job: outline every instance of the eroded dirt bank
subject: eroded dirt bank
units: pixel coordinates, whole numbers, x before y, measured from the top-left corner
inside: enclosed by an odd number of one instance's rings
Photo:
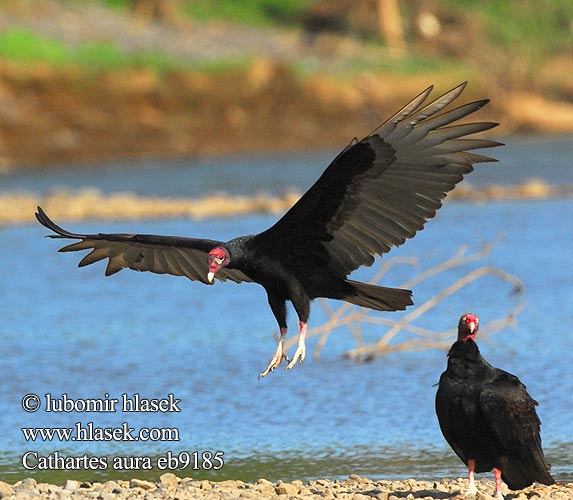
[[[0,63],[0,167],[32,166],[147,156],[169,157],[292,149],[344,144],[356,135],[366,134],[383,119],[430,84],[435,84],[438,91],[445,91],[458,82],[451,77],[403,76],[364,74],[351,80],[340,81],[324,76],[301,78],[284,66],[261,59],[247,68],[208,75],[190,72],[159,75],[150,70],[128,70],[94,75],[72,68],[57,68]],[[476,98],[491,97],[492,103],[480,113],[480,119],[500,121],[504,128],[495,130],[497,135],[519,128],[556,131],[573,130],[573,110],[561,106],[559,116],[542,111],[552,103],[514,95],[511,100],[478,82],[471,82],[462,98],[464,102]],[[505,107],[510,104],[515,113]]]

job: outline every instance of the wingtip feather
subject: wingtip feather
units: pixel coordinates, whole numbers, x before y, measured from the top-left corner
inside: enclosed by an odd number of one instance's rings
[[[445,100],[447,104],[446,105],[450,103],[459,97],[465,89],[467,85],[467,81],[461,83],[449,90],[444,93],[438,97],[428,105],[430,106],[435,103]]]
[[[458,84],[449,91],[447,92],[462,88],[460,89],[464,90],[468,83],[467,79],[466,81],[462,81],[462,82]]]
[[[47,237],[54,238],[61,238],[84,239],[85,235],[76,234],[68,231],[59,226],[51,220],[43,209],[39,206],[37,206],[37,211],[35,215],[39,223],[56,234],[47,235]]]

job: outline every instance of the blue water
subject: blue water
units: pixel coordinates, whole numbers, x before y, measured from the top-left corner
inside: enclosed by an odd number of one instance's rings
[[[57,189],[75,190],[88,187],[100,189],[104,193],[131,192],[144,196],[178,196],[195,197],[215,192],[231,192],[237,194],[249,194],[257,192],[280,193],[290,188],[305,189],[313,183],[339,151],[336,150],[299,153],[265,154],[250,156],[241,155],[214,159],[198,158],[187,160],[162,160],[150,159],[117,163],[78,166],[72,169],[68,166],[22,171],[8,171],[0,175],[0,193],[4,191],[24,190],[46,195]],[[559,137],[513,137],[507,140],[508,144],[487,153],[500,160],[500,164],[480,164],[469,180],[472,184],[479,185],[499,183],[510,184],[521,183],[532,177],[538,177],[552,184],[573,183],[573,172],[570,166],[570,160],[573,156],[573,139],[567,136]]]
[[[131,455],[156,457],[170,451],[224,451],[225,465],[220,472],[204,471],[204,477],[223,477],[284,479],[345,476],[353,472],[375,478],[414,477],[435,478],[464,475],[463,467],[442,439],[433,410],[434,385],[445,366],[445,351],[436,350],[395,354],[362,365],[341,357],[356,344],[347,330],[333,331],[318,361],[311,360],[316,338],[308,340],[307,362],[287,373],[280,369],[260,381],[256,379],[274,351],[276,326],[261,286],[229,283],[208,287],[179,278],[124,271],[110,278],[103,277],[104,263],[77,270],[78,254],[58,254],[59,242],[43,238],[47,230],[34,223],[25,226],[0,228],[2,362],[0,437],[0,480],[12,481],[39,471],[26,471],[19,462],[26,451],[48,454],[115,456]],[[556,479],[573,480],[573,442],[570,426],[573,410],[573,369],[571,365],[573,310],[573,275],[571,267],[573,200],[470,203],[448,202],[426,229],[390,255],[419,257],[418,267],[396,266],[383,283],[395,287],[434,264],[449,258],[463,243],[476,252],[486,242],[498,240],[491,254],[482,262],[434,278],[415,287],[415,303],[421,304],[466,272],[487,263],[519,276],[526,288],[522,298],[511,295],[509,286],[493,278],[480,280],[418,319],[415,324],[438,331],[454,327],[461,313],[473,310],[485,323],[523,301],[526,309],[518,316],[518,326],[480,341],[482,352],[490,362],[519,376],[539,403],[544,448]],[[273,216],[255,216],[225,220],[190,221],[183,220],[77,223],[71,228],[80,232],[136,232],[205,236],[224,240],[241,234],[259,232],[273,223]],[[71,398],[120,398],[123,393],[161,399],[170,394],[181,400],[179,413],[71,413],[23,412],[20,400],[27,394],[61,396],[64,392]],[[93,422],[96,426],[171,427],[179,429],[179,442],[26,442],[20,428],[69,426]],[[305,184],[297,175],[318,156],[297,155],[295,160],[267,156],[268,170],[241,160],[247,180],[264,172],[267,191],[287,182]],[[522,140],[513,157],[511,147],[500,149],[509,164],[535,157],[541,148],[544,160],[571,144]],[[9,182],[44,193],[66,178],[63,174],[56,181],[12,174]],[[572,177],[568,158],[556,154],[551,165],[561,183]],[[144,168],[142,175],[150,192],[167,177]],[[317,302],[312,309],[311,326],[323,323],[327,318]],[[383,327],[371,326],[363,329],[364,340],[373,341],[383,332]],[[488,172],[503,172],[504,164],[478,166]],[[368,279],[376,269],[362,269],[354,275],[358,279]],[[99,473],[111,477],[132,477],[109,468]],[[175,171],[192,179],[194,170],[178,165]],[[87,171],[84,186],[92,186],[94,178]],[[296,332],[296,317],[291,313],[291,336]],[[285,164],[299,165],[286,177]],[[129,169],[130,176],[139,180],[139,170]],[[79,477],[93,478],[93,471],[84,471]],[[80,187],[81,172],[71,177]],[[228,159],[216,168],[232,168]],[[239,171],[228,191],[240,182]],[[161,475],[154,469],[148,477]]]

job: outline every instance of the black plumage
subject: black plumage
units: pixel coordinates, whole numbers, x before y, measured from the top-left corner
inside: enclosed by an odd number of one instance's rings
[[[78,265],[83,266],[108,258],[106,276],[125,268],[181,276],[208,284],[215,278],[240,282],[257,282],[266,289],[270,306],[280,327],[281,337],[274,356],[262,376],[277,367],[285,356],[283,346],[287,330],[286,301],[291,300],[299,319],[299,343],[295,354],[287,368],[304,359],[306,327],[312,299],[319,297],[333,298],[381,311],[401,310],[412,304],[411,291],[376,286],[348,280],[346,276],[359,267],[372,265],[376,256],[387,252],[415,235],[441,206],[441,201],[467,173],[472,172],[474,163],[496,160],[468,151],[499,146],[498,142],[482,139],[467,139],[466,136],[495,127],[497,123],[485,122],[453,124],[484,106],[488,100],[476,101],[442,112],[465,88],[465,82],[423,107],[433,87],[428,88],[364,139],[353,142],[336,157],[317,181],[275,225],[260,234],[240,237],[227,242],[168,236],[113,234],[75,234],[57,227],[39,207],[36,215],[40,223],[57,233],[51,237],[81,240],[65,247],[61,251],[92,250]]]
[[[461,317],[458,328],[458,339],[449,350],[447,370],[441,375],[436,398],[436,411],[440,427],[445,438],[459,458],[469,467],[469,491],[475,493],[473,473],[487,472],[493,469],[496,480],[496,496],[501,499],[500,478],[513,490],[522,489],[536,482],[548,485],[554,483],[547,466],[542,448],[540,433],[540,422],[535,407],[538,403],[529,395],[525,387],[516,376],[492,366],[482,357],[474,340],[480,322],[476,315],[468,313]]]

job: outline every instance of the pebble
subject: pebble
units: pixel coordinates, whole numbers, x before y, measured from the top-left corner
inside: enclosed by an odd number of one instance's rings
[[[260,495],[258,494],[254,491],[248,490],[243,490],[245,491],[241,491],[241,493],[239,495],[240,498],[245,498],[250,499],[259,498]]]
[[[129,487],[133,489],[134,488],[140,488],[144,490],[149,490],[155,488],[155,484],[149,481],[142,480],[138,479],[132,479],[129,484]]]
[[[103,483],[101,487],[101,491],[106,492],[112,492],[112,490],[117,489],[115,488],[120,489],[119,485],[114,481],[108,481],[104,483]]]
[[[299,487],[291,483],[279,483],[275,488],[275,492],[277,495],[281,495],[285,494],[290,496],[298,494],[299,490]]]
[[[161,475],[159,479],[160,484],[161,484],[166,487],[169,487],[174,488],[178,486],[179,482],[179,480],[175,474],[171,473],[166,473],[162,475]]]
[[[37,484],[36,480],[32,478],[27,478],[15,484],[15,488],[20,491],[25,490],[23,491],[28,491],[32,490],[36,488]]]
[[[207,480],[204,480],[200,482],[200,486],[199,486],[201,490],[208,490],[212,489],[211,483]]]
[[[360,493],[356,493],[352,496],[352,500],[372,500],[370,496]]]
[[[66,481],[63,486],[64,491],[65,490],[72,491],[77,490],[80,486],[80,482],[75,480],[66,480]]]
[[[343,481],[320,479],[305,482],[298,480],[273,483],[263,478],[254,483],[247,483],[237,480],[214,482],[206,480],[198,481],[187,478],[181,479],[172,473],[165,473],[155,482],[138,479],[89,483],[69,479],[61,485],[38,483],[31,477],[11,485],[0,480],[0,499],[29,500],[44,498],[59,500],[166,500],[176,498],[180,500],[235,500],[239,498],[250,500],[322,500],[441,500],[445,498],[457,498],[464,493],[466,486],[465,479],[433,481],[420,481],[412,479],[397,481],[375,481],[353,474]],[[504,486],[503,491],[507,498],[518,500],[571,500],[573,496],[573,483],[549,486],[535,485],[518,492],[511,492]],[[493,481],[480,479],[477,483],[480,500],[490,500],[494,489]]]
[[[8,484],[4,482],[0,481],[0,498],[4,498],[9,496],[13,494],[13,490],[11,486]]]

